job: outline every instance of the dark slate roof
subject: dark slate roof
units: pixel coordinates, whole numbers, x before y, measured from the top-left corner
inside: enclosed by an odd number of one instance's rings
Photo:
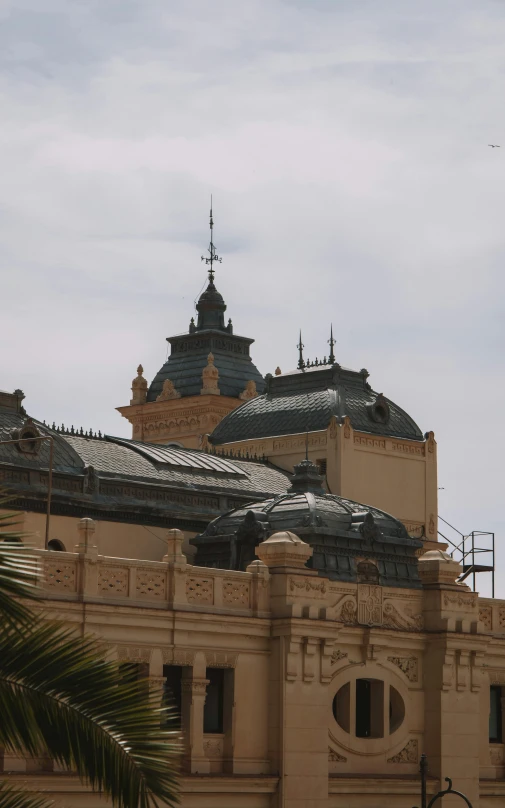
[[[333,414],[340,423],[348,415],[354,429],[374,434],[418,440],[423,440],[423,434],[412,418],[389,398],[381,398],[387,418],[381,421],[374,417],[378,395],[368,384],[366,371],[357,372],[334,365],[326,365],[292,372],[274,377],[268,376],[266,393],[247,402],[224,417],[212,433],[211,442],[216,445],[257,438],[322,430],[326,429]]]
[[[196,564],[200,566],[243,569],[255,558],[255,547],[274,533],[282,531],[292,531],[313,548],[313,556],[307,565],[334,580],[360,581],[360,562],[366,559],[366,582],[370,582],[370,571],[377,576],[374,583],[420,589],[416,552],[423,545],[420,541],[410,538],[404,525],[393,516],[376,508],[341,497],[325,493],[316,467],[307,459],[296,465],[291,487],[286,493],[240,507],[213,520],[202,534],[190,541],[197,549]]]
[[[99,438],[59,433],[33,418],[33,423],[41,435],[53,436],[54,442],[53,470],[57,475],[66,474],[82,477],[87,467],[92,466],[99,477],[139,481],[151,485],[155,484],[183,489],[218,492],[240,496],[268,495],[285,492],[289,484],[289,477],[287,473],[259,462],[240,460],[226,460],[197,450],[183,449],[172,450],[156,444],[146,444],[126,439],[109,437]],[[42,442],[36,454],[32,455],[22,452],[14,444],[0,445],[0,467],[15,466],[27,469],[47,469],[49,464],[49,442]],[[10,440],[14,431],[22,429],[27,419],[27,415],[0,408],[0,440]]]
[[[214,363],[219,372],[218,384],[221,395],[236,397],[244,390],[248,381],[255,381],[258,394],[264,391],[264,379],[250,358],[249,349],[254,340],[234,335],[231,320],[226,326],[224,320],[225,302],[215,286],[213,280],[209,280],[207,288],[201,295],[197,304],[198,317],[197,325],[192,319],[188,333],[167,338],[171,346],[171,355],[154,378],[148,390],[147,401],[152,403],[161,392],[165,380],[170,379],[182,397],[199,395],[202,387],[202,371],[207,365],[209,352],[214,355]]]

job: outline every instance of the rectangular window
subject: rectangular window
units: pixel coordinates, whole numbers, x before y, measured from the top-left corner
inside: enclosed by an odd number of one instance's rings
[[[502,743],[502,706],[501,702],[502,698],[502,687],[494,685],[490,687],[490,703],[489,726],[489,743]]]
[[[382,681],[373,679],[358,679],[356,682],[356,736],[364,738],[379,738],[384,736],[384,684]]]
[[[224,669],[212,668],[207,668],[206,673],[206,678],[210,681],[207,686],[206,697],[204,708],[204,733],[223,733],[224,721]]]
[[[164,706],[170,707],[176,712],[176,726],[181,727],[182,697],[182,673],[183,669],[181,666],[165,665],[163,668],[163,675],[165,678],[163,700]]]

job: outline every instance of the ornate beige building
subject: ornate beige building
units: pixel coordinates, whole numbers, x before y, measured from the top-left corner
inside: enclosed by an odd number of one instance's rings
[[[22,392],[0,393],[0,481],[14,494],[21,523],[31,533],[41,565],[44,609],[81,631],[94,634],[112,658],[135,662],[161,695],[176,702],[184,741],[182,808],[409,808],[420,803],[419,759],[424,751],[429,759],[428,793],[434,795],[448,775],[476,808],[496,808],[505,804],[504,690],[505,684],[505,601],[482,598],[460,581],[462,570],[437,541],[437,455],[433,431],[423,434],[412,418],[390,399],[370,388],[367,372],[344,369],[333,357],[307,364],[301,352],[297,370],[263,379],[249,358],[250,339],[235,336],[224,318],[225,305],[215,286],[212,261],[217,259],[211,240],[209,285],[197,304],[198,319],[184,335],[170,338],[171,355],[149,387],[139,365],[129,406],[118,409],[133,424],[132,440],[49,426],[25,415]],[[15,758],[4,753],[0,763],[8,778],[54,797],[57,808],[97,808],[105,803],[68,772],[58,771],[51,761]]]

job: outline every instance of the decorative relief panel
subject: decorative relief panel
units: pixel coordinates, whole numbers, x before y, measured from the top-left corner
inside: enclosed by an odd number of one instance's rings
[[[336,649],[332,654],[331,659],[331,664],[334,665],[338,663],[341,660],[348,657],[348,655],[346,652],[342,652],[340,649]]]
[[[191,602],[201,604],[213,604],[214,600],[214,582],[212,578],[208,578],[201,576],[194,576],[186,578],[186,593],[188,602]]]
[[[237,606],[242,606],[249,609],[250,601],[250,584],[246,581],[238,581],[229,579],[225,579],[223,583],[223,602],[230,605]]]
[[[424,445],[419,445],[394,441],[392,441],[392,451],[407,454],[421,456],[425,456],[425,449]]]
[[[411,682],[418,682],[418,660],[415,656],[407,657],[389,656],[387,659],[399,668]]]
[[[163,664],[168,665],[172,665],[192,667],[194,663],[195,652],[196,651],[178,648],[174,648],[170,649],[162,649]]]
[[[280,450],[305,448],[306,442],[306,437],[301,438],[286,438],[278,439],[273,441],[273,450],[276,451]],[[327,442],[327,437],[326,432],[323,434],[315,436],[316,435],[309,436],[308,443],[308,447],[318,447],[325,446]]]
[[[45,568],[45,582],[46,586],[58,591],[69,592],[76,592],[76,564],[71,562],[69,563],[46,563]]]
[[[152,649],[148,648],[144,648],[137,646],[124,646],[118,645],[117,648],[118,661],[129,661],[134,662],[149,663],[151,658]]]
[[[238,654],[223,652],[206,652],[206,663],[207,667],[216,668],[235,668],[238,658]]]
[[[501,628],[505,628],[505,607],[501,606],[498,611],[498,617],[499,627]]]
[[[105,595],[128,595],[128,568],[124,567],[108,567],[102,564],[99,569],[98,584],[98,592]]]
[[[325,579],[311,578],[302,578],[301,576],[296,578],[292,577],[289,580],[289,589],[292,594],[302,594],[309,595],[311,598],[324,599],[327,591],[327,582]]]
[[[476,605],[478,596],[477,593],[468,593],[446,592],[444,595],[444,606],[448,607],[453,606],[460,608],[472,609]]]
[[[492,608],[487,606],[481,606],[479,609],[479,620],[487,630],[492,630]]]
[[[354,625],[357,621],[357,604],[355,599],[349,596],[344,596],[336,607],[336,619],[348,625]]]
[[[418,759],[418,743],[417,739],[411,739],[399,753],[387,760],[388,763],[417,763]]]
[[[166,599],[166,574],[154,572],[147,568],[138,568],[136,578],[136,592],[137,596],[146,597],[161,600]]]
[[[391,628],[395,628],[403,630],[416,631],[422,630],[424,625],[424,620],[422,614],[416,614],[412,606],[405,606],[403,610],[398,606],[390,601],[385,601],[383,609],[384,618],[383,625]]]
[[[370,448],[386,449],[386,444],[385,440],[366,436],[356,435],[354,437],[354,444],[357,445],[366,446]]]
[[[368,584],[358,584],[358,622],[363,625],[381,625],[383,622],[382,599],[382,587]]]

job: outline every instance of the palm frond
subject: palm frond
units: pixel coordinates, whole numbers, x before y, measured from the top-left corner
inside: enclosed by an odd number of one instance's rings
[[[158,798],[171,806],[177,803],[178,760],[180,749],[179,732],[165,725],[171,710],[159,707],[159,694],[152,694],[144,682],[132,682],[122,676],[116,663],[106,661],[97,649],[95,639],[77,637],[72,631],[34,617],[34,625],[17,629],[0,628],[0,703],[2,707],[0,726],[0,745],[18,752],[25,750],[32,755],[47,754],[61,764],[73,769],[93,788],[104,792],[118,808],[146,808]]]
[[[13,624],[17,622],[28,623],[31,619],[31,612],[19,599],[34,599],[38,597],[37,581],[39,576],[38,562],[32,548],[22,543],[27,534],[17,530],[6,530],[16,526],[18,515],[7,512],[0,514],[0,620],[9,622]],[[13,501],[13,497],[3,494],[0,490],[0,509],[4,509]]]
[[[15,788],[9,785],[4,781],[0,781],[0,808],[51,808],[53,801],[49,801],[39,794],[25,790]]]

